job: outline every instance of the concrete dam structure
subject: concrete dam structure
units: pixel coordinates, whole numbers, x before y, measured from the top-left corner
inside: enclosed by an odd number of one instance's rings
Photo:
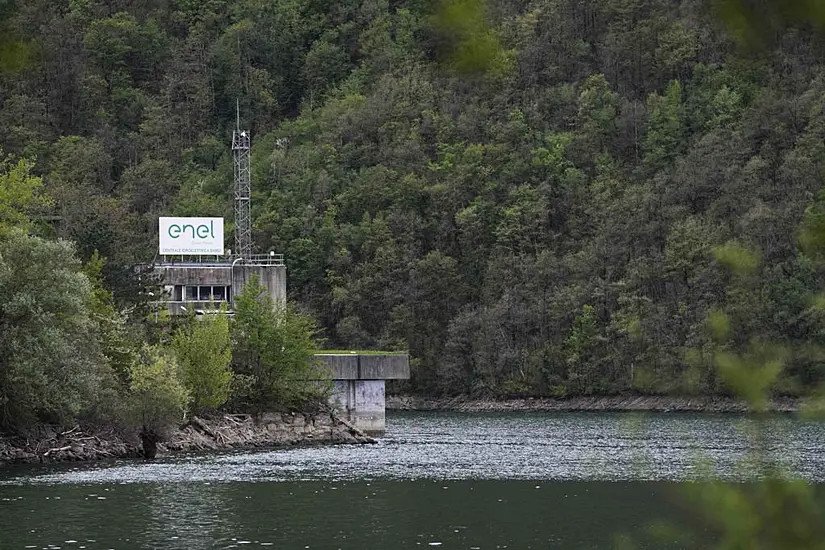
[[[333,388],[331,403],[338,411],[340,416],[362,431],[372,435],[379,435],[385,431],[385,380],[401,380],[410,379],[409,355],[405,354],[395,354],[323,353],[315,356],[320,359],[332,378]]]

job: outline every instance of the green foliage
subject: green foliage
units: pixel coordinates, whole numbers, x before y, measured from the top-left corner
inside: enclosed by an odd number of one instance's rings
[[[738,0],[714,0],[715,12],[727,25],[733,36],[743,45],[754,46],[764,46],[773,42],[777,34],[790,27],[798,25],[811,25],[822,31],[825,26],[825,7],[816,0],[771,0],[754,5]]]
[[[228,400],[232,377],[232,373],[229,367],[232,358],[229,335],[229,320],[224,306],[218,314],[203,316],[199,318],[190,317],[188,323],[177,331],[172,341],[172,348],[183,375],[183,380],[191,399],[192,410],[196,412],[220,407]]]
[[[140,345],[136,336],[132,333],[131,328],[125,313],[116,309],[112,292],[105,288],[103,278],[103,271],[106,261],[96,250],[88,261],[84,264],[82,270],[91,284],[91,301],[89,311],[91,319],[97,324],[100,340],[101,350],[110,372],[114,374],[119,382],[121,391],[128,387],[129,372],[139,360]]]
[[[313,338],[317,331],[313,320],[289,307],[274,303],[264,287],[254,277],[245,284],[242,294],[235,296],[235,312],[231,325],[232,351],[232,363],[234,372],[247,378],[251,383],[242,387],[248,394],[232,396],[234,400],[256,411],[270,410],[274,408],[300,406],[313,392],[313,384],[310,380],[321,378],[314,367],[313,355],[318,352],[318,344]]]
[[[717,341],[724,342],[731,336],[731,328],[729,319],[722,311],[714,310],[708,314],[708,325],[713,336]]]
[[[758,478],[755,482],[742,484],[723,483],[713,479],[711,472],[706,472],[706,480],[686,486],[683,490],[694,511],[693,526],[699,526],[710,545],[683,544],[684,547],[711,547],[721,549],[762,548],[803,549],[822,548],[824,510],[815,486],[800,480],[792,479],[781,467],[768,444],[764,415],[758,414],[753,417],[755,426],[745,434],[749,437],[750,453],[742,465],[752,475]],[[747,330],[744,335],[752,340],[746,352],[736,353],[722,347],[715,352],[714,362],[721,380],[735,396],[745,401],[754,413],[764,413],[768,408],[769,399],[788,360],[789,350],[777,344],[772,344]],[[727,244],[716,251],[717,258],[733,272],[752,274],[758,264],[753,254],[738,245]],[[731,329],[729,316],[717,309],[709,315],[708,323],[714,336],[720,345],[737,336]],[[660,541],[689,540],[690,529],[682,530],[672,525],[650,530],[653,538]],[[822,387],[808,399],[801,412],[807,415],[822,414]],[[753,277],[742,277],[731,282],[730,294],[734,294],[737,286],[752,284]]]
[[[668,86],[663,97],[654,93],[648,99],[648,108],[650,115],[649,126],[645,141],[645,163],[653,169],[660,169],[665,167],[676,158],[685,146],[686,132],[684,110],[682,100],[682,91],[679,81],[672,81]]]
[[[746,355],[740,356],[726,352],[719,352],[716,356],[716,362],[721,380],[737,395],[745,399],[753,410],[760,412],[766,411],[768,404],[767,399],[775,385],[778,377],[784,366],[786,353],[783,349],[775,347],[759,346]]]
[[[449,0],[440,3],[439,10],[435,17],[436,27],[450,43],[447,49],[451,66],[460,72],[469,74],[481,72],[503,73],[507,71],[508,60],[496,32],[488,22],[488,8],[485,0]]]
[[[789,351],[778,384],[786,391],[805,393],[825,377],[822,359],[808,350],[825,343],[819,309],[811,307],[822,286],[817,240],[825,159],[825,67],[816,8],[809,1],[763,2],[758,10],[738,1],[701,2],[540,0],[533,2],[462,0],[443,2],[254,2],[247,0],[108,3],[96,0],[61,3],[35,0],[4,10],[0,47],[0,147],[13,156],[0,171],[23,201],[0,196],[0,225],[24,225],[36,218],[36,232],[72,240],[82,261],[101,255],[100,284],[114,295],[113,308],[96,315],[105,355],[123,383],[142,329],[127,322],[146,318],[151,281],[131,267],[152,260],[156,247],[157,215],[231,215],[232,160],[227,141],[240,102],[242,125],[253,131],[253,228],[257,247],[287,254],[290,298],[313,315],[334,348],[408,349],[416,362],[408,390],[454,394],[625,392],[727,392],[714,366],[717,351],[746,355],[754,338],[779,343]],[[597,312],[597,332],[582,349],[572,345],[571,328],[584,303]],[[758,56],[730,39],[737,20],[763,44]],[[25,63],[4,71],[2,50],[5,44],[29,45]],[[705,321],[713,310],[726,313],[731,335],[719,343]]]
[[[10,0],[3,0],[0,4],[0,75],[19,72],[24,69],[31,61],[31,45],[22,40],[19,32],[10,24],[18,7],[17,2]]]
[[[592,351],[596,346],[599,332],[598,321],[594,308],[590,305],[585,305],[580,312],[576,314],[570,333],[566,341],[568,372],[568,378],[577,393],[592,393],[594,386],[594,375],[597,371],[593,360]]]
[[[49,205],[49,200],[41,193],[42,187],[42,180],[32,173],[33,164],[22,159],[15,161],[10,157],[0,160],[0,234],[7,232],[10,228],[17,227],[25,230],[31,225],[31,215],[36,209]],[[2,156],[2,149],[0,149],[0,156]]]
[[[165,350],[147,346],[142,351],[142,359],[130,368],[129,407],[134,423],[153,429],[162,428],[169,424],[182,421],[191,401],[191,396],[184,383],[181,368],[173,356]]]
[[[759,265],[759,257],[745,248],[735,243],[727,243],[724,245],[715,247],[713,251],[715,258],[724,266],[734,272],[747,274],[753,272]]]
[[[96,393],[104,374],[96,324],[90,319],[91,287],[70,244],[65,241],[48,241],[14,230],[0,237],[0,427],[7,429],[24,429],[37,422],[67,423],[95,402]]]

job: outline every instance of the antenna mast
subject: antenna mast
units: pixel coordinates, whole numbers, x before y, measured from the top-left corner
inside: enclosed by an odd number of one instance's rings
[[[250,166],[250,132],[246,130],[240,131],[239,103],[236,99],[236,129],[233,133],[232,147],[234,158],[234,205],[235,227],[235,255],[245,259],[249,258],[252,248],[250,203],[251,189]]]

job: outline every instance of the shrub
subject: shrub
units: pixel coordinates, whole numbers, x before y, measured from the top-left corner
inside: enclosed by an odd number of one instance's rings
[[[197,412],[217,408],[224,404],[229,397],[232,373],[229,367],[231,360],[229,333],[229,322],[224,309],[220,313],[197,318],[191,317],[190,322],[179,330],[173,338],[172,345],[183,375],[183,380],[192,398],[192,409]]]
[[[143,352],[144,357],[130,369],[130,407],[134,422],[153,429],[182,420],[185,414],[190,401],[190,395],[181,379],[180,368],[173,356],[156,347],[146,347]]]
[[[259,411],[275,407],[288,407],[301,406],[305,400],[311,397],[318,385],[309,381],[320,378],[314,367],[313,356],[319,349],[318,344],[313,338],[317,331],[314,320],[288,306],[275,305],[265,290],[254,277],[246,285],[242,293],[235,299],[235,314],[231,326],[233,368],[237,374],[250,376],[253,382],[246,397],[252,408]]]

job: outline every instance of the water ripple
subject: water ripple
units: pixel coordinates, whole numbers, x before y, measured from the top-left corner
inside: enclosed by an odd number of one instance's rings
[[[357,446],[304,447],[264,452],[178,457],[147,463],[133,461],[31,470],[0,480],[0,485],[31,484],[101,484],[201,482],[208,483],[293,481],[300,480],[407,480],[424,479],[447,480],[503,480],[682,481],[695,479],[709,468],[716,477],[727,480],[750,479],[752,470],[743,465],[753,447],[746,436],[755,421],[739,415],[685,414],[654,414],[643,416],[619,413],[397,413],[388,415],[388,432],[377,445]],[[785,415],[775,415],[767,422],[768,449],[786,471],[814,482],[825,481],[825,425],[800,421]]]

